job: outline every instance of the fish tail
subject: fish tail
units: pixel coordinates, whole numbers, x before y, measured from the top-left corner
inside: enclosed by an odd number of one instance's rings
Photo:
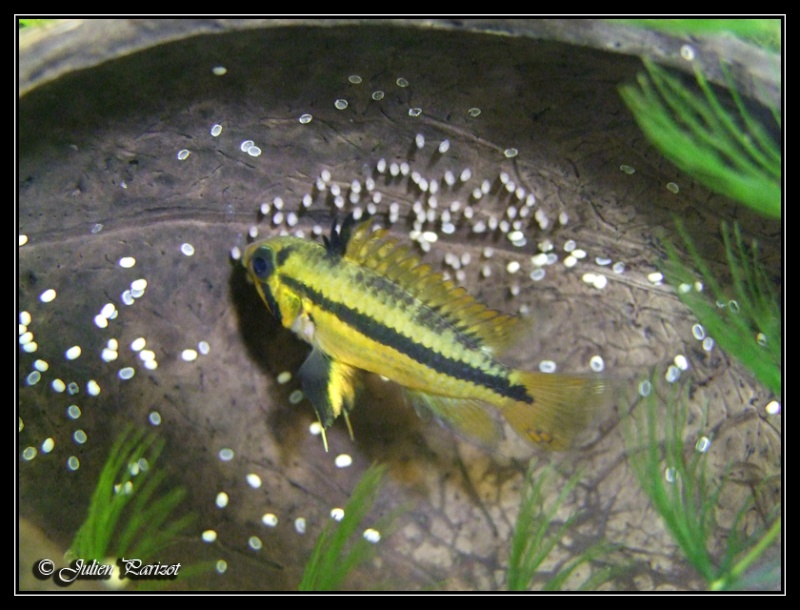
[[[509,400],[499,410],[516,432],[531,443],[553,450],[564,450],[571,446],[575,438],[593,419],[597,412],[607,388],[605,381],[599,378],[529,372],[515,371],[512,378],[516,383],[524,385],[529,396],[533,398],[533,403]]]

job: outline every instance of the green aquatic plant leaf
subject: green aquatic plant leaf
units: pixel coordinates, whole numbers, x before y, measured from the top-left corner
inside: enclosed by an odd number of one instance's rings
[[[375,549],[375,544],[355,534],[373,505],[381,486],[386,466],[374,465],[366,471],[355,488],[344,510],[344,516],[339,523],[332,522],[320,533],[311,556],[305,567],[302,579],[298,587],[299,591],[332,591],[340,589],[349,573],[358,565],[367,559]],[[384,519],[379,527],[383,529]]]
[[[620,88],[620,93],[644,133],[673,164],[714,191],[740,202],[769,217],[780,218],[782,213],[781,194],[782,167],[780,147],[763,127],[748,113],[730,78],[728,82],[736,114],[724,107],[700,71],[694,70],[700,92],[692,91],[683,81],[649,60],[644,60],[647,74],[638,75],[638,85],[626,85]]]
[[[128,428],[116,440],[105,463],[89,506],[87,517],[76,534],[69,552],[72,557],[101,562],[111,558],[136,558],[145,562],[156,558],[156,554],[171,544],[193,522],[193,515],[189,514],[175,519],[174,514],[186,493],[180,488],[161,490],[167,473],[157,468],[157,461],[164,443],[145,431]]]
[[[741,531],[740,522],[751,506],[751,499],[741,506],[726,538],[721,556],[715,556],[711,550],[713,536],[717,533],[716,513],[721,493],[728,479],[729,468],[717,478],[709,477],[706,450],[685,442],[687,418],[688,388],[671,384],[665,391],[657,387],[655,376],[640,386],[640,394],[633,402],[626,430],[629,460],[641,487],[662,519],[666,528],[686,559],[699,572],[710,590],[728,590],[742,586],[747,576],[746,571],[776,539],[780,532],[780,519],[769,515],[764,529],[747,536]],[[647,391],[641,390],[647,384]]]
[[[45,25],[52,22],[56,22],[56,19],[47,19],[25,18],[19,18],[18,21],[18,27],[21,29],[27,27],[36,27]]]
[[[577,472],[562,486],[558,494],[547,508],[544,504],[544,499],[549,496],[552,468],[548,467],[538,476],[534,477],[535,462],[530,466],[526,476],[526,482],[521,495],[520,508],[512,536],[506,586],[510,591],[524,591],[529,589],[543,562],[554,548],[558,544],[580,515],[576,512],[570,516],[553,531],[551,529],[556,513],[579,482],[581,473]],[[560,590],[572,572],[582,563],[590,562],[611,550],[611,545],[601,543],[593,546],[570,561],[549,578],[542,588],[546,590]],[[593,588],[601,583],[593,578],[583,583],[582,588]]]
[[[611,21],[659,31],[667,32],[677,35],[691,35],[695,36],[725,34],[731,34],[741,39],[774,51],[781,50],[781,19],[769,18],[748,19],[728,18],[706,19],[683,18],[667,19],[662,18],[652,19],[641,19],[616,19]]]
[[[679,298],[690,308],[704,328],[706,333],[718,343],[719,347],[743,363],[759,381],[777,395],[782,393],[782,342],[780,302],[775,293],[775,289],[759,258],[758,242],[753,241],[748,248],[745,244],[738,225],[734,225],[732,235],[726,223],[722,224],[722,232],[731,280],[731,288],[725,291],[698,252],[682,223],[676,220],[677,227],[687,250],[691,265],[684,264],[675,247],[667,243],[668,259],[663,271],[668,282],[675,287]],[[704,286],[704,291],[681,288],[695,285],[699,274]]]
[[[741,559],[730,567],[719,579],[711,583],[710,588],[714,590],[725,590],[745,587],[776,580],[778,571],[776,567],[770,566],[761,574],[747,574],[747,571],[775,541],[781,533],[782,523],[781,517],[777,517],[771,526],[757,542],[749,548]]]
[[[673,386],[668,389],[670,394],[665,403],[665,413],[657,415],[656,410],[659,401],[654,390],[644,401],[644,415],[637,420],[637,439],[644,455],[632,452],[630,461],[642,487],[651,500],[673,538],[690,562],[708,582],[715,578],[713,562],[707,549],[707,542],[713,526],[713,511],[722,486],[710,487],[706,476],[705,453],[694,452],[688,462],[684,458],[684,430],[686,423],[686,408],[679,394],[680,388]],[[663,430],[658,432],[658,422],[663,422]]]

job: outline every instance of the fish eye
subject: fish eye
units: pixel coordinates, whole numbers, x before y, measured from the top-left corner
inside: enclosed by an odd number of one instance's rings
[[[255,276],[260,279],[267,279],[272,274],[273,266],[271,252],[268,248],[262,248],[252,257],[251,266],[252,270]]]
[[[258,256],[253,259],[252,266],[254,272],[258,277],[263,278],[266,274],[267,264],[266,260],[262,257]]]

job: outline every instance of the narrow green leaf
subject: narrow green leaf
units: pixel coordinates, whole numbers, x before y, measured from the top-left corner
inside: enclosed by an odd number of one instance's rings
[[[340,588],[348,574],[360,563],[367,559],[376,546],[356,533],[367,514],[371,509],[379,491],[386,468],[382,466],[372,466],[365,472],[344,509],[344,518],[337,524],[329,523],[319,536],[298,588],[301,591],[334,591]]]

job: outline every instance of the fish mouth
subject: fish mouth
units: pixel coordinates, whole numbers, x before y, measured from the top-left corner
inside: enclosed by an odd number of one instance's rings
[[[254,252],[260,247],[260,243],[256,242],[248,245],[243,254],[241,260],[242,266],[249,270],[249,264]]]

